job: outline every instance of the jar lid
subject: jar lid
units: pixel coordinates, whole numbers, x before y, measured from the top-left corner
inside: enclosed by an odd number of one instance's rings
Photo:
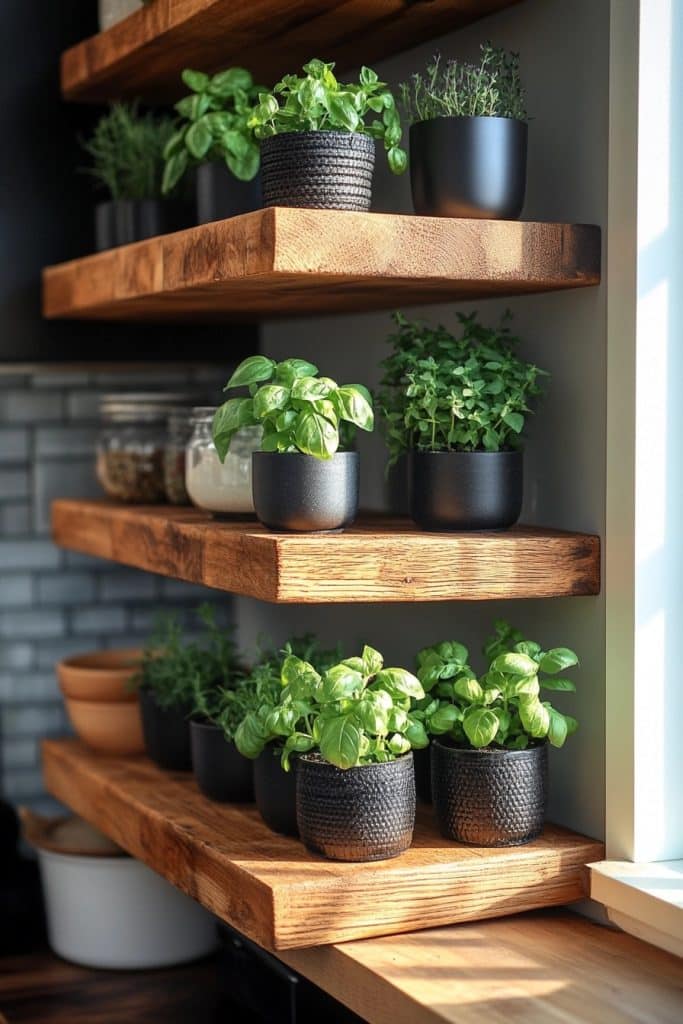
[[[110,422],[164,422],[170,414],[180,408],[186,409],[187,416],[197,400],[195,395],[184,393],[156,392],[140,392],[138,393],[119,393],[103,394],[100,398],[100,413],[103,420]]]
[[[191,418],[193,423],[209,422],[212,421],[218,407],[216,406],[195,406],[192,410]]]

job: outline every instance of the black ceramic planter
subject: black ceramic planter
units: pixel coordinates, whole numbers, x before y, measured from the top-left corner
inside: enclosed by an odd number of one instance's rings
[[[191,721],[190,730],[192,765],[197,783],[202,793],[210,799],[219,802],[249,802],[253,800],[253,764],[239,753],[234,744],[227,741],[221,728],[207,722]]]
[[[331,459],[323,460],[297,453],[254,452],[252,456],[252,488],[255,511],[259,520],[272,531],[322,532],[342,529],[353,522],[357,513],[359,489],[359,457],[357,452],[337,452]]]
[[[416,798],[412,753],[390,762],[366,765],[343,770],[325,761],[318,755],[302,755],[299,760],[297,780],[297,817],[301,839],[308,848],[331,859],[343,861],[372,861],[393,858],[405,851],[411,844],[415,820]]]
[[[512,118],[490,117],[438,117],[431,120],[415,123],[410,130],[410,160],[413,203],[416,213],[426,216],[507,219],[516,219],[522,211],[525,196],[528,129],[526,123]]]
[[[473,845],[492,847],[523,845],[542,833],[547,801],[547,744],[517,751],[458,749],[436,739],[432,743],[432,789],[435,813],[441,834],[447,838]]]
[[[139,692],[143,732],[147,754],[161,768],[173,771],[182,771],[191,769],[192,765],[191,759],[189,714],[192,710],[188,707],[176,707],[165,709],[160,707],[151,691],[141,687]]]
[[[257,808],[267,826],[275,832],[287,835],[298,836],[296,809],[296,779],[298,767],[298,758],[291,758],[291,770],[287,772],[281,767],[280,750],[268,745],[254,763],[254,791]]]
[[[179,230],[190,225],[192,220],[191,204],[173,200],[113,200],[97,204],[95,208],[95,242],[97,251],[101,251]]]
[[[508,528],[517,521],[521,512],[523,489],[523,455],[518,451],[496,452],[413,452],[411,460],[411,517],[424,530],[491,530]]]
[[[286,133],[264,139],[261,145],[261,173],[264,206],[300,207],[366,211],[370,209],[375,155],[375,142],[370,136],[354,132],[322,131],[318,132]]]
[[[245,182],[236,178],[223,162],[209,162],[199,166],[196,171],[196,191],[197,223],[201,224],[224,219],[260,209],[262,204],[261,187],[259,175],[250,182]]]

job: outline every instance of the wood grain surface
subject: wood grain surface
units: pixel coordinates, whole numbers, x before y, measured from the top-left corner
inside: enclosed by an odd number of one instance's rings
[[[516,527],[508,531],[445,534],[421,531],[408,520],[372,518],[338,534],[288,534],[271,532],[253,521],[217,522],[201,510],[161,506],[130,506],[104,501],[61,499],[52,504],[52,534],[57,545],[193,583],[277,603],[352,603],[535,598],[595,595],[600,590],[600,544],[597,536],[530,527]]]
[[[44,269],[43,276],[43,314],[49,318],[210,322],[228,319],[257,319],[393,308],[400,306],[594,286],[600,281],[600,228],[588,225],[434,218],[387,214],[281,208],[270,208],[124,246]]]
[[[313,56],[338,61],[338,70],[373,61],[458,28],[513,4],[519,0],[436,0],[409,2],[405,0],[157,0],[107,30],[78,44],[62,54],[61,83],[65,99],[90,102],[140,96],[148,100],[174,100],[185,91],[179,77],[185,67],[211,72],[236,64],[250,68],[258,81],[269,85]]]
[[[54,796],[234,927],[264,947],[278,950],[332,943],[514,913],[545,906],[564,904],[586,895],[586,864],[604,857],[603,844],[549,824],[540,838],[523,847],[500,849],[469,848],[437,836],[430,807],[420,815],[412,848],[395,860],[366,864],[335,863],[309,853],[298,841],[271,833],[252,806],[215,804],[203,797],[188,774],[162,772],[145,758],[116,758],[94,754],[76,740],[48,740],[43,743],[43,763],[46,786]]]

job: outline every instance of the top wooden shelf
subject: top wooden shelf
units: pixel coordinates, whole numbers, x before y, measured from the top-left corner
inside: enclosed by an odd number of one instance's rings
[[[269,85],[313,56],[336,61],[340,69],[371,63],[519,2],[513,0],[317,0],[156,0],[112,27],[76,45],[61,55],[61,87],[66,100],[94,102],[139,96],[152,101],[172,101],[185,91],[179,75],[186,66],[211,73],[235,63],[251,69],[257,80]]]

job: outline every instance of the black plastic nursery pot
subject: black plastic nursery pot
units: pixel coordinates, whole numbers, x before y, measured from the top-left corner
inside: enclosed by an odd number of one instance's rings
[[[202,164],[196,169],[196,193],[197,223],[201,224],[224,219],[260,209],[262,202],[260,175],[247,182],[237,179],[230,171],[225,163],[214,161]]]
[[[358,132],[318,131],[320,132],[283,133],[263,140],[261,147],[261,173],[264,206],[300,207],[364,211],[370,210],[375,156],[375,143],[371,137]]]
[[[393,858],[404,852],[412,842],[416,805],[415,783],[412,752],[390,762],[365,765],[343,770],[327,762],[319,755],[302,755],[299,759],[297,782],[297,817],[301,839],[308,848],[333,860],[346,861],[373,861]]]
[[[523,492],[523,454],[519,451],[483,452],[415,452],[411,456],[411,516],[422,529],[435,531],[484,530],[506,529],[518,521],[521,512]]]
[[[489,847],[517,846],[530,842],[542,832],[547,804],[547,747],[545,743],[525,750],[459,749],[436,738],[431,745],[432,789],[435,813],[439,829],[444,837],[467,844]]]
[[[281,765],[279,748],[268,745],[254,762],[253,775],[255,800],[257,808],[266,825],[273,831],[284,835],[299,836],[296,811],[296,779],[298,768],[298,758],[294,757],[290,760],[291,768],[289,772],[285,772]]]
[[[353,522],[357,514],[359,495],[359,456],[357,452],[337,452],[331,459],[323,460],[298,453],[254,452],[252,456],[252,490],[256,515],[263,525],[274,531],[305,532],[323,532],[343,529]]]
[[[168,708],[160,707],[152,691],[141,686],[139,693],[144,740],[147,754],[158,766],[166,770],[175,771],[190,770],[192,766],[191,753],[189,716],[192,709],[188,706],[179,706]]]
[[[192,223],[192,211],[191,204],[175,200],[112,200],[98,204],[95,208],[95,242],[97,252],[183,229]]]
[[[525,200],[528,126],[523,122],[513,118],[493,117],[439,117],[414,124],[410,129],[410,161],[413,204],[417,214],[426,216],[505,219],[517,219],[521,213]]]
[[[251,802],[254,798],[253,775],[253,763],[241,755],[233,743],[229,742],[225,737],[222,729],[212,723],[192,720],[190,724],[190,731],[192,766],[197,783],[201,792],[210,799],[217,802]]]

